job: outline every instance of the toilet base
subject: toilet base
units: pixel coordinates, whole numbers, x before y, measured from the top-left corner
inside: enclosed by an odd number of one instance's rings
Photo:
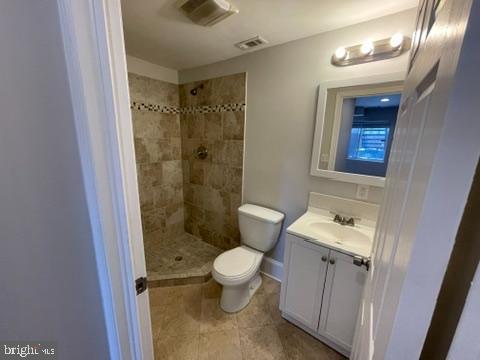
[[[248,304],[255,293],[261,285],[262,279],[258,271],[253,278],[248,282],[244,284],[240,285],[232,286],[224,285],[222,291],[220,305],[223,311],[230,313],[238,312],[248,305]]]

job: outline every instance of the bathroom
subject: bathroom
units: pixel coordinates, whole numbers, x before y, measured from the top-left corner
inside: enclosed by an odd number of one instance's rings
[[[0,358],[29,358],[41,350],[45,358],[150,360],[251,359],[316,360],[320,359],[387,360],[440,359],[461,360],[480,359],[480,176],[479,65],[480,1],[470,0],[141,0],[46,0],[38,1],[4,0],[0,1],[0,102],[3,114],[0,123],[0,263],[1,285]]]
[[[371,182],[358,184],[358,179],[344,181],[310,174],[317,114],[318,86],[327,81],[345,81],[336,88],[354,85],[354,79],[363,78],[367,82],[397,86],[394,90],[400,92],[408,61],[408,49],[389,59],[343,67],[332,66],[331,55],[339,46],[360,44],[365,38],[388,39],[395,33],[412,34],[414,26],[416,1],[404,2],[394,14],[386,16],[371,15],[374,19],[273,46],[260,45],[257,51],[240,51],[229,42],[227,60],[218,61],[214,54],[199,50],[185,55],[196,40],[179,37],[171,54],[160,52],[166,44],[162,37],[135,31],[141,20],[155,34],[176,31],[213,31],[211,35],[199,33],[204,44],[211,52],[215,46],[207,43],[248,18],[255,6],[238,4],[240,11],[209,28],[195,24],[167,2],[155,12],[147,6],[124,1],[123,12],[134,138],[155,354],[161,358],[194,358],[193,352],[215,358],[252,358],[259,350],[267,358],[341,358],[349,353],[352,344],[329,347],[282,317],[280,306],[280,281],[286,277],[285,255],[287,228],[305,213],[311,196],[325,196],[327,201],[342,200],[346,203],[331,204],[333,210],[363,218],[365,212],[369,221],[374,222],[383,193],[381,177],[385,177],[385,170]],[[215,277],[213,262],[221,253],[241,246],[240,224],[243,204],[252,204],[273,210],[269,221],[279,222],[279,229],[265,231],[281,231],[256,266],[261,272],[262,284],[250,300],[236,293],[234,304],[219,304],[228,297]],[[178,24],[163,24],[157,17],[157,12],[180,19]],[[199,302],[187,311],[178,304],[178,296],[187,296],[186,303]],[[244,255],[240,253],[222,262],[234,263]],[[371,94],[390,94],[392,90],[372,89]],[[395,104],[388,104],[394,111],[393,122],[398,110],[399,94]],[[252,216],[269,210],[257,208],[245,216]],[[294,17],[289,26],[301,26]],[[272,34],[258,33],[270,41]],[[351,213],[354,206],[360,207],[359,213]],[[355,324],[355,319],[349,319],[351,329]],[[260,31],[253,27],[244,33]],[[257,281],[249,280],[255,289]],[[226,48],[226,39],[220,43]]]
[[[416,25],[417,0],[374,6],[364,13],[357,13],[363,5],[350,3],[344,10],[323,5],[281,3],[286,14],[272,13],[270,26],[260,24],[266,10],[253,2],[231,1],[229,16],[207,25],[173,1],[138,3],[123,0],[122,7],[135,152],[153,340],[156,359],[341,359],[362,351],[354,338],[360,326],[357,322],[369,270],[375,229],[384,195],[385,178],[405,79],[416,41],[411,42]],[[319,13],[331,11],[345,15],[330,23]],[[242,49],[240,42],[254,44],[255,49]],[[279,33],[272,29],[286,27]]]

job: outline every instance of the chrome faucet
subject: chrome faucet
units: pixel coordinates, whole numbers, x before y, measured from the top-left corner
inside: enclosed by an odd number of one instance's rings
[[[334,217],[333,221],[341,225],[355,226],[355,221],[353,217],[347,218],[347,217],[336,214]]]

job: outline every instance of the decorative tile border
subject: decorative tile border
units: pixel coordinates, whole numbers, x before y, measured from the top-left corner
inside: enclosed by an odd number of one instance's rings
[[[194,107],[195,106],[185,107],[179,107],[164,105],[133,102],[132,102],[129,108],[143,111],[147,111],[163,113],[170,114],[198,114],[207,113],[239,111],[245,111],[246,105],[245,103],[237,103],[218,105],[210,105]]]
[[[144,111],[148,111],[164,113],[171,114],[179,114],[180,112],[180,108],[175,106],[161,105],[155,104],[141,103],[133,101],[130,106],[130,109],[134,109]]]
[[[245,111],[246,103],[233,103],[231,104],[215,105],[211,105],[195,107],[188,107],[180,108],[180,113],[184,114],[203,113],[225,112],[236,111]]]

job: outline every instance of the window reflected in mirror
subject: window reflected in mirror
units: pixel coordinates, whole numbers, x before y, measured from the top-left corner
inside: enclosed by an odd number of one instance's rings
[[[385,177],[391,145],[395,128],[395,124],[399,106],[401,94],[387,94],[389,95],[364,96],[353,98],[344,98],[342,108],[342,123],[338,140],[335,167],[336,171]]]

